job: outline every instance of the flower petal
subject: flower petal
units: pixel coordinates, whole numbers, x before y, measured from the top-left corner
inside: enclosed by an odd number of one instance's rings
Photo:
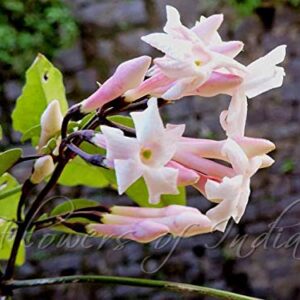
[[[118,186],[118,191],[120,195],[124,193],[128,188],[130,186],[135,182],[142,176],[143,172],[141,165],[137,161],[130,159],[124,160],[120,159],[116,159],[115,161],[114,159],[114,164]]]
[[[143,175],[148,189],[149,197],[149,202],[153,204],[159,203],[161,194],[178,194],[179,192],[177,188],[177,183],[178,171],[172,168],[164,167],[160,169],[145,168]]]

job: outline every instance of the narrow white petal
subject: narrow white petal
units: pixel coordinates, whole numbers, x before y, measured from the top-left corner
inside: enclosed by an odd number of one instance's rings
[[[134,112],[130,114],[133,120],[135,126],[137,139],[141,145],[147,144],[151,144],[153,142],[157,143],[160,142],[160,138],[164,132],[164,126],[158,109],[157,102],[157,98],[151,98],[148,102],[148,108],[141,112]]]
[[[114,163],[118,186],[118,190],[120,195],[124,193],[128,188],[130,186],[141,177],[143,172],[142,170],[142,166],[136,161],[131,159],[125,160],[118,159],[114,161]]]

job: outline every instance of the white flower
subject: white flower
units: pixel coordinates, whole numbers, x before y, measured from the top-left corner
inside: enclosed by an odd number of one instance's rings
[[[158,203],[162,194],[178,194],[177,184],[178,170],[165,166],[172,158],[176,151],[179,140],[183,133],[185,127],[184,125],[164,127],[163,123],[159,114],[156,98],[151,98],[148,103],[148,108],[142,112],[135,112],[131,114],[136,130],[136,138],[125,137],[121,130],[105,126],[100,127],[105,138],[105,142],[107,153],[107,160],[112,163],[115,168],[119,193],[121,194],[126,191],[128,187],[141,177],[145,179],[149,194],[149,201],[152,203]],[[100,145],[104,145],[102,140],[101,135],[95,138],[95,142],[97,145],[97,138],[101,141]]]

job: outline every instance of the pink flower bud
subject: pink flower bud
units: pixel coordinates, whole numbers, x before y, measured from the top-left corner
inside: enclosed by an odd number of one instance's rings
[[[81,110],[84,112],[90,112],[96,109],[100,108],[105,104],[113,100],[122,95],[127,91],[136,87],[142,82],[151,62],[151,58],[147,56],[142,56],[127,61],[119,65],[116,70],[114,74],[94,93],[89,97],[82,102]]]
[[[105,236],[115,238],[123,238],[128,239],[142,243],[147,243],[152,241],[168,233],[168,227],[164,225],[153,222],[146,220],[140,222],[127,225],[122,225],[100,224],[90,224],[85,227],[90,234],[94,234],[96,236]]]

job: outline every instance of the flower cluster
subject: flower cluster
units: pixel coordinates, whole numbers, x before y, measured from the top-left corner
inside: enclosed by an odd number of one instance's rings
[[[178,186],[192,186],[215,205],[204,213],[195,208],[173,205],[162,208],[127,207],[115,206],[101,218],[101,224],[91,224],[87,226],[88,231],[100,236],[107,235],[126,238],[141,242],[148,242],[168,233],[178,236],[190,236],[216,230],[224,231],[228,222],[232,218],[235,222],[239,222],[246,209],[250,193],[250,179],[259,169],[271,166],[274,161],[268,154],[276,145],[265,139],[246,137],[245,132],[248,100],[269,90],[283,85],[284,69],[276,65],[282,62],[285,56],[285,45],[279,46],[265,56],[246,66],[237,61],[236,56],[242,51],[244,44],[239,41],[223,41],[219,35],[218,30],[223,20],[223,15],[214,15],[207,18],[201,17],[191,29],[181,24],[179,12],[173,7],[167,5],[167,22],[164,28],[164,33],[155,33],[142,37],[143,41],[163,52],[164,56],[154,59],[151,67],[151,57],[143,56],[122,63],[111,77],[100,86],[98,90],[80,104],[81,113],[88,113],[95,110],[100,111],[110,103],[117,100],[126,106],[148,98],[147,107],[143,110],[130,112],[135,127],[129,133],[124,129],[108,125],[100,125],[101,131],[93,136],[92,143],[106,150],[105,165],[115,170],[119,194],[123,194],[138,179],[143,178],[148,190],[150,204],[158,204],[162,194],[179,194]],[[231,99],[228,109],[220,114],[220,123],[227,136],[225,140],[215,140],[190,138],[184,136],[185,125],[163,124],[159,111],[158,99],[167,102],[175,101],[186,96],[212,97],[221,94],[229,95]],[[55,120],[58,125],[61,120]],[[49,134],[45,128],[45,135]]]

